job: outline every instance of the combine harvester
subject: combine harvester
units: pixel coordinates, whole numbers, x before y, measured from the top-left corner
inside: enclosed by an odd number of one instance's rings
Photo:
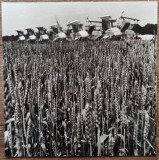
[[[103,39],[109,39],[107,38],[112,39],[120,39],[122,35],[122,33],[120,29],[114,25],[114,22],[118,21],[117,20],[108,15],[104,15],[106,16],[99,16],[101,17],[98,17],[102,19],[102,25]]]
[[[143,35],[136,35],[138,34],[134,32],[133,29],[136,24],[141,20],[133,18],[123,16],[124,10],[119,18],[121,21],[121,25],[120,23],[119,27],[124,34],[125,32],[126,38],[134,38],[144,40],[149,40],[147,41],[153,40],[155,39],[154,35],[147,35],[149,34]]]
[[[35,43],[37,39],[35,33],[33,29],[29,28],[25,30],[27,30],[27,41],[31,43]]]
[[[56,20],[57,24],[51,25],[50,27],[52,31],[52,32],[51,36],[50,36],[53,41],[57,41],[62,40],[60,41],[66,40],[67,36],[66,35],[63,31],[62,28],[59,23],[57,19]]]
[[[131,18],[132,17],[127,17],[123,16],[124,11],[122,11],[121,16],[119,18],[118,22],[118,26],[122,33],[125,34],[126,38],[130,39],[131,38],[135,38],[136,37],[136,33],[132,30],[136,23],[137,24],[140,20],[139,19]]]
[[[21,42],[25,42],[26,39],[24,35],[24,32],[20,30],[15,31],[18,33],[18,40],[16,41]]]
[[[57,24],[53,24],[55,25],[51,25],[50,28],[52,29],[52,33],[51,38],[53,41],[66,40],[67,36],[66,35],[62,30],[62,28],[59,28]]]
[[[74,20],[76,21],[68,22],[67,24],[68,30],[67,28],[67,33],[68,39],[75,40],[83,39],[87,39],[89,35],[87,31],[85,30],[83,30],[83,24],[78,20]]]
[[[87,30],[89,34],[89,38],[93,40],[102,39],[100,38],[106,39],[111,38],[109,39],[115,38],[119,38],[123,35],[122,34],[119,28],[113,26],[113,23],[117,20],[108,15],[104,15],[99,17],[102,21],[93,21],[89,20],[88,16],[87,18],[87,22],[86,20],[87,25],[88,23],[90,24],[86,26]]]
[[[38,37],[37,35],[38,41],[43,43],[44,42],[48,42],[49,41],[49,37],[47,33],[45,32],[47,32],[46,28],[42,27],[36,27],[38,30],[38,34],[37,32]]]
[[[88,25],[85,26],[86,30],[87,31],[89,35],[89,39],[94,40],[96,40],[102,38],[102,22],[100,21],[94,21],[90,20],[87,16],[86,20],[86,24]]]

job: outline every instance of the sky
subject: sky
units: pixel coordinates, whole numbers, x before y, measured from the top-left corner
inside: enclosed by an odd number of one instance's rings
[[[31,28],[35,29],[36,27],[43,26],[47,28],[51,25],[56,23],[56,17],[61,25],[65,30],[68,21],[79,20],[85,24],[87,16],[91,20],[100,20],[98,16],[109,15],[114,18],[118,18],[123,10],[124,12],[124,16],[130,17],[132,18],[136,18],[140,20],[139,24],[142,26],[148,23],[157,24],[157,1],[149,1],[141,2],[136,2],[2,2],[2,35],[12,35],[12,34],[16,35],[16,30],[24,30],[27,28]]]

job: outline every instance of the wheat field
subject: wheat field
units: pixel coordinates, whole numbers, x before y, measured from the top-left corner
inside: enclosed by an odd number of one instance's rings
[[[4,94],[5,104],[4,108],[5,120],[5,150],[7,156],[15,157],[58,156],[151,156],[156,154],[156,128],[155,115],[156,97],[155,93],[156,89],[156,48],[154,42],[137,40],[113,41],[100,40],[98,41],[83,41],[61,42],[52,42],[41,44],[39,43],[35,44],[12,42],[4,42]]]

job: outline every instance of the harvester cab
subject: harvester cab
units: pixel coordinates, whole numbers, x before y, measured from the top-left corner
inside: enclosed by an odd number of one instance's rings
[[[74,20],[76,21],[68,22],[67,25],[69,32],[71,30],[72,31],[70,36],[71,36],[73,40],[84,39],[88,38],[89,34],[88,33],[86,30],[83,30],[83,24],[78,20]]]
[[[16,41],[20,42],[24,42],[26,38],[25,39],[24,32],[22,31],[18,30],[16,31],[18,34],[18,40]]]
[[[108,29],[112,28],[113,26],[113,22],[117,21],[115,20],[117,19],[113,19],[111,16],[107,15],[102,16],[98,17],[102,20],[102,31],[104,32]]]

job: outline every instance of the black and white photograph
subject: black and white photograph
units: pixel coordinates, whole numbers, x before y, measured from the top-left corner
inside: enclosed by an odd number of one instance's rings
[[[95,157],[100,156],[104,157],[115,156],[156,156],[156,98],[157,76],[156,72],[157,52],[157,1],[148,1],[96,2],[85,2],[2,2],[2,27],[3,49],[4,106],[4,122],[5,128],[4,135],[5,153],[7,157]]]

